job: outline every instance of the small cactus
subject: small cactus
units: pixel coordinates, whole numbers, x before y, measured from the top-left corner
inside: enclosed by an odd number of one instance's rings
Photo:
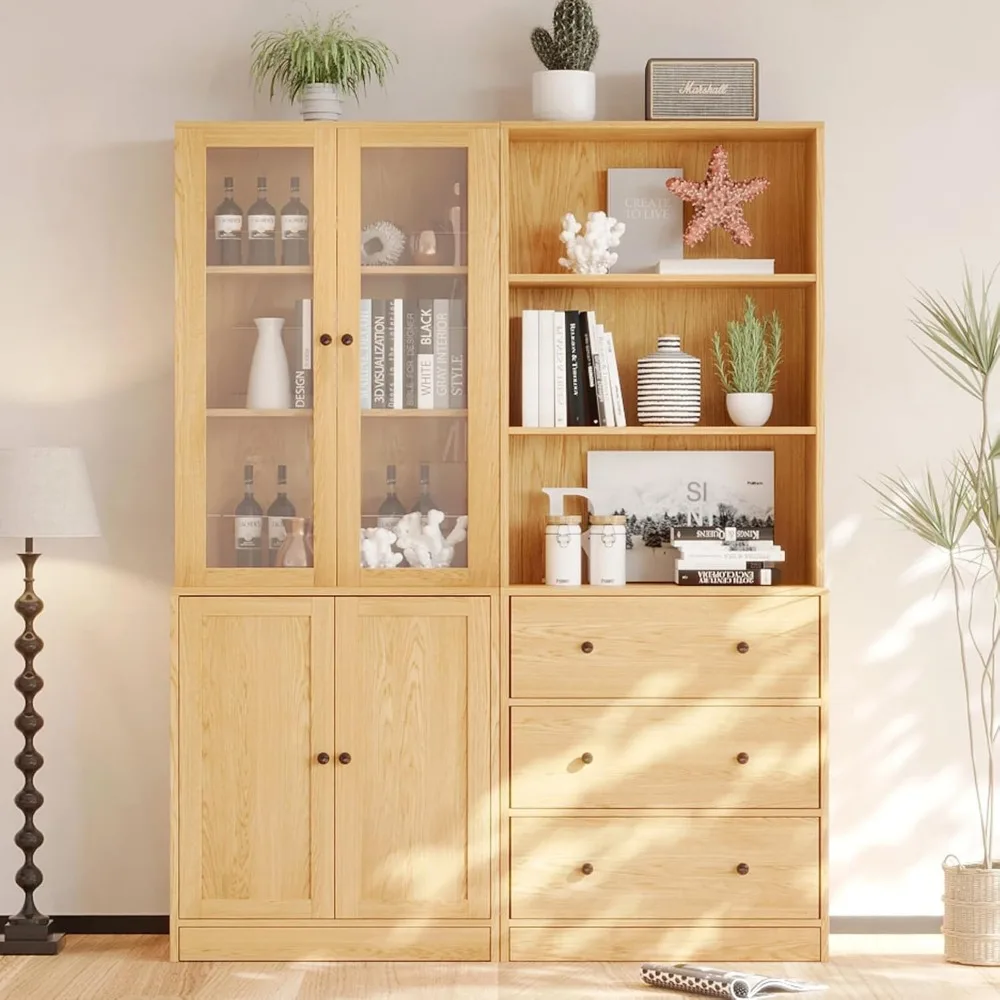
[[[596,54],[599,42],[599,34],[593,22],[593,12],[587,0],[559,0],[555,8],[552,33],[541,27],[534,28],[531,35],[532,45],[542,64],[549,70],[589,70]]]

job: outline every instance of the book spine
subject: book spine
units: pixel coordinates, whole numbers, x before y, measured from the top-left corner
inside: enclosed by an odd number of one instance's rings
[[[717,569],[677,570],[676,581],[679,585],[696,586],[766,586],[773,585],[777,571],[767,568],[741,570],[733,569]]]
[[[395,372],[396,368],[395,345],[396,339],[394,300],[388,299],[386,303],[385,348],[385,362],[386,408],[395,409]]]
[[[449,303],[447,299],[433,299],[434,346],[434,410],[445,410],[449,408],[449,393],[448,389],[449,369],[448,337],[449,329]]]
[[[415,410],[417,406],[417,303],[411,300],[403,302],[403,410]]]
[[[555,427],[566,427],[568,419],[567,414],[567,403],[566,330],[565,313],[558,311],[553,311],[554,349],[553,365],[554,371],[554,409]]]
[[[433,318],[433,300],[425,299],[419,301],[418,310],[417,381],[417,408],[423,410],[432,410],[434,406],[434,341]]]
[[[627,426],[623,395],[613,336],[610,331],[603,331],[603,338],[605,339],[609,361],[609,370],[611,381],[612,400],[615,419],[615,426],[623,427]]]
[[[566,330],[567,356],[567,392],[568,426],[577,427],[585,425],[585,405],[584,384],[585,372],[582,358],[578,327],[579,313],[575,311],[566,311],[564,315]]]
[[[386,300],[375,299],[372,306],[372,409],[383,409],[388,407],[387,356],[387,325]]]
[[[449,357],[449,409],[467,409],[467,331],[465,310],[466,304],[464,299],[450,300]]]
[[[538,391],[539,427],[555,427],[555,387],[554,364],[554,310],[541,310],[539,317],[538,382]]]
[[[521,427],[539,427],[538,389],[539,324],[540,320],[539,310],[525,310],[522,312],[521,365]]]
[[[670,541],[774,541],[774,527],[752,528],[739,528],[729,527],[725,528],[713,526],[682,525],[670,527]]]
[[[595,398],[599,426],[614,426],[613,413],[609,404],[610,391],[605,394],[605,384],[609,384],[605,373],[604,352],[600,333],[601,329],[596,320],[596,313],[590,310],[587,314],[587,331],[588,341],[593,362],[595,386]]]
[[[293,361],[293,409],[310,409],[313,404],[312,339],[313,334],[312,311],[312,299],[303,299],[297,303],[298,338]]]
[[[359,372],[361,406],[362,410],[372,409],[372,299],[362,299],[361,304],[360,327]]]
[[[403,300],[399,298],[392,300],[392,321],[393,341],[392,356],[393,360],[392,377],[392,409],[404,409],[403,397],[405,376],[405,349],[404,345],[405,337],[404,325]]]
[[[732,559],[724,557],[699,557],[692,558],[681,558],[676,560],[675,567],[678,571],[707,571],[711,570],[726,571],[738,571],[753,570],[763,568],[773,568],[771,561],[763,558],[746,558]]]
[[[582,344],[582,356],[584,360],[585,426],[599,426],[599,416],[594,362],[594,358],[591,349],[591,339],[589,328],[591,314],[582,310],[579,314],[579,334]]]

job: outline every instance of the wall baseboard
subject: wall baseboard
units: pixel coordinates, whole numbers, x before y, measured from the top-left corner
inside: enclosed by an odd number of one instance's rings
[[[925,934],[941,934],[942,916],[830,916],[830,934],[878,935]]]

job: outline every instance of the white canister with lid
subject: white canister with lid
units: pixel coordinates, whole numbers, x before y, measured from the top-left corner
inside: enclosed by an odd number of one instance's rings
[[[577,586],[581,585],[582,561],[582,518],[577,515],[548,515],[546,519],[545,538],[545,584],[553,586]]]
[[[621,515],[591,515],[588,533],[589,581],[592,586],[624,586],[626,582],[626,553],[627,549],[626,518]]]

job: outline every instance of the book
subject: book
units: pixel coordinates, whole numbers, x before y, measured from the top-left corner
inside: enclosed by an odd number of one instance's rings
[[[403,299],[387,300],[390,317],[387,333],[387,380],[391,388],[389,407],[395,409],[403,409],[404,357]],[[391,341],[388,335],[391,330]]]
[[[686,559],[678,558],[674,564],[674,572],[685,571],[709,571],[713,570],[726,571],[740,571],[760,569],[764,568],[771,569],[775,568],[775,563],[783,560],[767,558],[749,559],[745,558],[737,559],[699,557],[692,559]]]
[[[313,405],[312,336],[313,338],[312,299],[303,299],[296,302],[296,315],[297,337],[293,346],[292,369],[292,408],[297,409],[310,409]]]
[[[776,583],[775,576],[778,570],[767,568],[757,568],[755,569],[708,569],[676,570],[676,581],[677,585],[698,586],[769,586]]]
[[[361,299],[359,362],[359,370],[361,409],[367,410],[372,408],[372,299]]]
[[[657,266],[657,273],[663,275],[774,275],[774,259],[736,258],[697,258],[675,259],[660,259]]]
[[[579,334],[579,312],[570,310],[564,313],[567,350],[567,400],[568,426],[573,427],[585,426],[586,409],[584,383],[585,371]]]
[[[568,419],[567,412],[567,372],[566,363],[567,353],[566,320],[565,313],[561,311],[553,311],[554,344],[554,407],[555,427],[566,427]]]
[[[585,396],[585,411],[584,426],[600,426],[595,373],[594,357],[591,347],[591,338],[589,330],[590,313],[586,311],[580,311],[578,333],[581,342],[584,374],[583,381]]]
[[[612,360],[609,354],[607,340],[603,327],[594,318],[591,323],[592,347],[598,362],[595,373],[598,383],[598,397],[602,425],[612,427],[617,426],[613,401],[611,368]]]
[[[432,410],[434,406],[434,344],[433,321],[433,300],[423,299],[418,302],[417,318],[418,322],[417,369],[417,408],[423,410]]]
[[[715,525],[673,525],[670,529],[670,541],[724,541],[728,542],[747,541],[774,541],[774,526],[752,527],[738,527],[734,526],[722,527]]]
[[[454,299],[450,301],[449,352],[449,409],[465,409],[467,405],[467,346],[466,301],[461,299]]]
[[[616,273],[654,273],[661,258],[683,258],[683,202],[666,189],[666,180],[684,175],[681,168],[612,168],[608,171],[607,190],[608,215],[625,224],[626,230],[617,249],[618,260],[611,270]]]
[[[449,406],[448,370],[449,366],[448,341],[449,329],[449,299],[433,299],[434,320],[434,410],[447,410]]]
[[[522,311],[521,374],[521,427],[539,427],[538,359],[539,353],[539,310],[528,310]]]
[[[389,385],[387,381],[387,304],[385,299],[374,299],[372,303],[372,368],[371,393],[373,409],[383,409],[389,406],[388,395]]]
[[[554,310],[541,310],[539,314],[538,367],[538,427],[555,427],[554,325]]]
[[[622,427],[627,426],[623,395],[614,342],[612,333],[601,327],[602,335],[606,343],[607,354],[609,359],[609,368],[611,379],[612,402],[615,419],[615,426]]]
[[[403,353],[404,357],[403,374],[403,409],[417,409],[417,362],[418,340],[418,303],[414,300],[406,300],[403,305],[404,318],[403,337]]]
[[[826,990],[826,985],[799,980],[779,978],[692,964],[669,965],[646,963],[641,966],[640,978],[646,985],[683,993],[726,998],[746,998],[750,1000],[762,997]]]

